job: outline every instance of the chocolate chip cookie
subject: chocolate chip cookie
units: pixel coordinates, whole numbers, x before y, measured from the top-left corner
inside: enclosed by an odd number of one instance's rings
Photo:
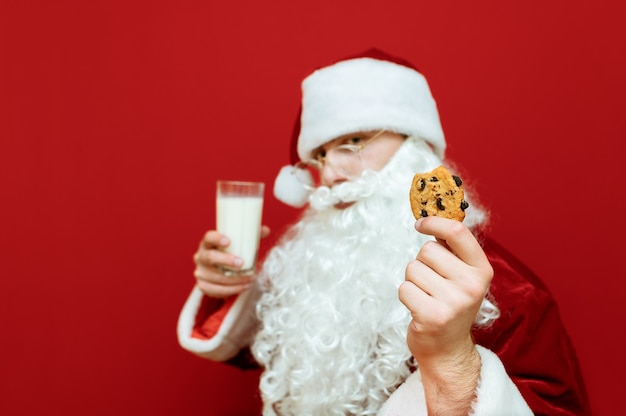
[[[429,172],[416,174],[413,179],[410,191],[410,198],[411,208],[416,219],[433,215],[462,221],[465,217],[465,211],[469,206],[464,197],[463,183],[460,177],[453,175],[445,166],[441,166]]]

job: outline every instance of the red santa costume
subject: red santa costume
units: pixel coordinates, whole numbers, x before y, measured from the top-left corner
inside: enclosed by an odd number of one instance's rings
[[[367,171],[358,179],[329,188],[322,185],[309,194],[295,181],[291,166],[282,169],[273,190],[278,198],[291,205],[311,204],[264,260],[256,285],[241,294],[225,300],[207,298],[195,287],[180,314],[177,331],[181,346],[202,357],[242,366],[261,365],[264,369],[260,383],[265,415],[427,415],[419,369],[405,343],[410,314],[398,299],[397,290],[403,280],[406,265],[430,237],[415,232],[407,194],[414,172],[430,170],[443,163],[445,142],[436,107],[424,76],[408,65],[374,51],[367,56],[346,60],[316,71],[303,81],[303,103],[296,155],[302,160],[308,159],[312,150],[336,137],[353,132],[383,129],[408,136],[404,143],[380,172]],[[470,205],[465,222],[474,231],[496,272],[475,322],[473,334],[482,365],[472,415],[589,415],[587,398],[576,357],[550,293],[538,278],[529,270],[483,232],[486,215],[467,192]],[[333,208],[340,201],[358,201],[342,211]]]

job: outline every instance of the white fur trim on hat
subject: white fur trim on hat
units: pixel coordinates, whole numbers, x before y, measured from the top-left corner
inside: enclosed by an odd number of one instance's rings
[[[297,146],[298,156],[303,160],[308,159],[312,151],[330,140],[349,133],[385,129],[396,133],[419,136],[431,144],[439,156],[443,157],[446,144],[435,103],[426,80],[423,75],[411,68],[388,61],[369,58],[357,58],[339,62],[316,71],[306,78],[302,84],[302,103],[301,128]]]
[[[310,191],[305,188],[302,182],[313,185],[313,179],[308,171],[304,170],[300,170],[298,174],[301,178],[305,178],[303,182],[296,177],[296,167],[289,165],[282,167],[275,180],[274,187],[274,194],[277,199],[286,204],[298,208],[304,206],[309,200]]]

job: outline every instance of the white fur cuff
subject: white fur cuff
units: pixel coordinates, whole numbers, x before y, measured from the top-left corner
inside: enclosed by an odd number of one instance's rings
[[[481,373],[475,401],[473,405],[471,414],[475,416],[490,416],[494,415],[503,416],[532,416],[533,414],[517,388],[506,372],[505,368],[497,355],[491,351],[477,344],[476,349],[481,358]]]
[[[240,294],[224,318],[217,333],[210,339],[200,339],[192,337],[196,316],[201,305],[204,294],[196,287],[191,292],[179,316],[177,327],[177,333],[179,344],[185,349],[199,356],[215,361],[224,361],[233,357],[243,348],[248,346],[254,334],[254,329],[256,325],[255,310],[256,300],[258,296],[258,291],[255,286]]]
[[[476,349],[481,358],[481,369],[479,383],[476,393],[476,399],[472,406],[471,416],[532,416],[533,414],[517,388],[508,375],[498,356],[486,348],[477,345]],[[420,372],[416,371],[408,377],[406,381],[393,393],[381,409],[378,416],[427,416],[427,407]]]

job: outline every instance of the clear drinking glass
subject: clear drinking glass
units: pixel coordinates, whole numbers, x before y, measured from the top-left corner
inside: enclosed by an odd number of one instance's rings
[[[243,259],[243,266],[239,269],[225,267],[221,269],[226,275],[253,274],[258,253],[260,237],[264,190],[264,183],[259,182],[226,181],[220,180],[217,184],[216,204],[217,230],[228,237],[232,243],[224,250]]]

